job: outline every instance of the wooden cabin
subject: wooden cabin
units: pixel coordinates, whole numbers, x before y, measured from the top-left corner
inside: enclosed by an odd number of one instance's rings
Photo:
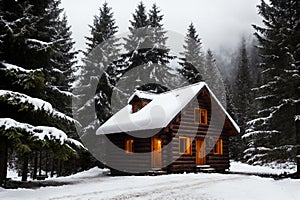
[[[156,94],[140,91],[136,91],[129,99],[127,105],[108,120],[98,129],[96,134],[106,138],[104,143],[106,151],[105,154],[105,163],[111,170],[113,174],[124,173],[143,173],[157,171],[163,171],[168,173],[187,172],[210,170],[218,171],[222,172],[229,168],[229,137],[239,133],[239,127],[226,111],[209,88],[203,81],[192,85],[170,91],[160,94]]]

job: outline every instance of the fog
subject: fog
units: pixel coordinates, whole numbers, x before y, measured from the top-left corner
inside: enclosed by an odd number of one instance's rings
[[[164,17],[163,22],[165,29],[185,35],[188,25],[193,22],[203,43],[205,49],[210,48],[215,51],[219,51],[220,47],[227,49],[235,48],[240,41],[242,36],[250,37],[254,31],[250,24],[261,24],[261,18],[259,17],[256,5],[259,4],[260,0],[192,0],[180,1],[168,0],[160,1],[148,0],[143,2],[149,11],[153,3],[157,3]],[[62,6],[65,10],[68,17],[69,23],[72,27],[73,37],[76,43],[75,48],[83,50],[86,48],[84,36],[90,36],[90,29],[88,25],[93,25],[93,16],[99,14],[99,8],[106,1],[102,0],[62,0]],[[128,32],[129,20],[132,20],[132,14],[141,0],[128,0],[124,1],[118,0],[106,0],[114,13],[116,23],[119,28],[119,33]]]

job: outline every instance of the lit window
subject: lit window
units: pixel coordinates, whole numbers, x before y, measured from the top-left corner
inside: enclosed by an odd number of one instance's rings
[[[132,139],[126,139],[125,142],[125,149],[126,153],[133,153],[133,146],[134,140]]]
[[[223,144],[222,139],[219,139],[216,143],[214,147],[214,154],[217,155],[222,155],[223,153]]]
[[[197,124],[208,124],[207,115],[207,110],[202,108],[195,108],[194,111],[194,122]]]
[[[191,154],[191,139],[188,137],[179,137],[179,153],[182,154]]]

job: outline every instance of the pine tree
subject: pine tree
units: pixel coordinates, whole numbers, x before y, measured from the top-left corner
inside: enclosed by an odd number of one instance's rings
[[[248,53],[249,63],[250,72],[250,76],[252,80],[251,82],[253,87],[257,87],[258,84],[260,84],[260,78],[259,73],[260,75],[261,70],[258,66],[261,61],[258,50],[257,45],[258,47],[258,42],[256,38],[253,38],[251,42],[248,44],[247,45],[247,49],[246,49]]]
[[[100,11],[99,16],[94,16],[94,19],[93,26],[91,25],[89,26],[91,30],[91,35],[90,37],[86,37],[87,41],[87,49],[86,54],[90,53],[97,46],[103,42],[109,39],[117,33],[118,28],[115,23],[115,20],[113,16],[113,12],[111,10],[112,8],[108,6],[108,2],[105,2],[99,10]]]
[[[151,44],[149,37],[150,37],[148,29],[149,27],[149,23],[146,8],[143,3],[144,2],[140,2],[137,7],[134,14],[131,16],[133,16],[133,20],[129,20],[131,25],[129,28],[130,34],[128,38],[124,38],[126,42],[124,46],[127,51],[129,52],[133,51],[137,49],[148,48],[152,45]]]
[[[52,49],[51,57],[50,62],[50,66],[46,73],[46,84],[50,87],[45,91],[46,95],[46,100],[48,101],[55,107],[60,111],[69,115],[70,117],[72,114],[72,98],[71,87],[74,80],[73,74],[75,70],[76,60],[76,56],[78,52],[74,50],[74,42],[71,37],[72,34],[70,30],[71,27],[67,25],[67,19],[65,13],[61,18],[59,14],[56,17],[55,24],[53,24],[54,33],[51,37],[54,42]],[[52,10],[56,10],[53,7]]]
[[[300,37],[299,20],[300,16],[299,1],[294,0],[282,1],[284,0],[275,1],[271,0],[269,5],[263,1],[259,6],[260,15],[264,18],[265,27],[253,26],[256,30],[256,35],[260,44],[259,48],[262,61],[261,65],[262,70],[261,75],[261,85],[255,89],[257,103],[260,109],[257,114],[258,117],[248,122],[250,127],[244,136],[247,139],[249,146],[245,156],[249,162],[258,164],[275,161],[278,162],[295,161],[297,144],[296,135],[295,116],[299,115],[296,105],[299,100],[299,64],[300,56],[299,51]]]
[[[183,67],[179,72],[186,78],[189,83],[195,83],[201,81],[206,71],[205,69],[204,60],[202,49],[202,44],[201,40],[198,35],[194,26],[192,22],[188,28],[188,32],[186,35],[185,39],[184,52],[182,53],[183,57],[182,59],[184,62],[182,63]]]
[[[62,39],[55,38],[56,31],[55,27],[61,10],[58,9],[59,1],[49,1],[38,2],[30,1],[1,1],[0,6],[1,45],[0,46],[0,75],[1,79],[0,84],[0,137],[5,139],[12,150],[19,152],[20,158],[24,160],[22,180],[26,180],[28,171],[29,157],[37,151],[44,149],[54,158],[67,159],[76,151],[69,145],[78,146],[80,143],[68,137],[66,133],[77,122],[64,113],[57,111],[64,109],[46,101],[52,97],[46,91],[50,91],[53,87],[50,74],[53,69],[52,62],[57,58],[54,56],[55,50],[61,53],[56,46]],[[0,163],[6,163],[4,154],[1,154]],[[5,175],[0,175],[1,183]],[[6,171],[6,169],[1,168],[0,173]],[[6,152],[4,148],[2,152]]]
[[[162,21],[163,19],[163,15],[160,15],[160,11],[156,4],[153,4],[151,9],[149,11],[148,16],[149,20],[148,21],[149,27],[152,32],[152,33],[150,36],[150,40],[153,47],[159,49],[163,50],[167,50],[166,43],[167,37],[165,36],[166,32],[163,27]],[[164,52],[167,53],[167,51]]]
[[[94,16],[94,22],[93,26],[90,26],[91,30],[91,37],[86,37],[87,41],[87,49],[85,58],[83,60],[84,64],[81,69],[82,73],[80,82],[77,89],[79,93],[84,94],[84,96],[80,98],[79,109],[77,115],[81,117],[79,121],[83,122],[83,134],[89,132],[90,127],[93,131],[99,120],[101,124],[111,116],[110,105],[110,98],[113,88],[113,84],[116,74],[116,72],[112,63],[118,56],[118,40],[114,36],[118,28],[115,23],[111,9],[105,1],[100,10],[99,16]],[[90,114],[96,104],[96,110],[95,115]],[[89,90],[86,88],[96,88],[96,91]],[[95,104],[90,103],[95,101]]]
[[[92,26],[90,26],[91,30],[91,35],[85,39],[87,39],[87,49],[85,53],[85,57],[83,59],[83,65],[80,67],[82,72],[79,78],[79,82],[74,91],[79,97],[76,107],[76,118],[82,123],[82,129],[80,133],[81,139],[84,143],[88,144],[89,152],[93,154],[96,158],[102,162],[104,162],[104,157],[103,157],[105,150],[101,144],[102,140],[101,137],[95,135],[97,128],[109,118],[112,116],[111,103],[111,98],[113,90],[118,74],[116,67],[113,63],[118,58],[119,52],[119,39],[115,37],[118,29],[115,21],[111,6],[110,8],[106,2],[99,8],[99,15],[94,16],[94,21]],[[96,163],[95,159],[90,156],[92,155],[86,155],[85,158],[81,158],[82,162]]]
[[[236,120],[239,125],[241,129],[240,134],[235,137],[232,141],[232,146],[234,147],[232,153],[233,158],[240,160],[243,156],[243,152],[246,147],[244,142],[241,136],[245,134],[246,124],[249,120],[252,114],[251,109],[252,97],[251,93],[251,89],[252,83],[251,85],[250,69],[248,55],[246,48],[246,43],[243,37],[240,49],[238,66],[237,73],[235,80],[234,91],[234,104],[236,109],[235,114]]]
[[[208,49],[205,60],[205,71],[203,77],[204,81],[205,81],[216,96],[225,107],[226,105],[226,99],[225,88],[222,77],[220,73],[216,64],[216,61],[212,52],[210,49]]]
[[[0,7],[1,5],[0,12],[1,17],[0,20],[0,34],[1,32],[0,39],[1,43],[0,44],[0,60],[4,60],[9,63],[13,62],[17,65],[21,66],[22,65],[27,66],[27,59],[26,61],[28,50],[28,45],[26,45],[26,38],[30,38],[33,34],[37,21],[35,16],[31,14],[32,7],[25,3],[14,1],[5,0],[0,2]]]
[[[129,28],[130,32],[129,36],[125,40],[126,42],[124,46],[127,51],[120,63],[123,69],[123,73],[119,81],[123,83],[118,89],[119,93],[118,94],[120,100],[123,101],[120,105],[125,105],[126,103],[123,99],[127,99],[136,89],[160,93],[165,91],[169,88],[174,88],[174,83],[172,86],[172,81],[175,79],[172,73],[176,71],[169,66],[169,61],[175,57],[169,55],[169,51],[165,45],[167,38],[162,24],[163,16],[159,13],[161,12],[158,7],[154,3],[147,16],[146,8],[142,2],[138,4],[138,6],[133,15],[133,19]]]

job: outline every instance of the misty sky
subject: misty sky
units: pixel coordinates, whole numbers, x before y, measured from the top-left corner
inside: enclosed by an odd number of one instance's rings
[[[261,19],[258,15],[256,6],[261,0],[173,0],[165,0],[159,1],[151,0],[143,1],[148,11],[153,3],[157,3],[164,17],[163,21],[165,29],[185,35],[188,25],[193,22],[204,44],[205,49],[210,48],[216,51],[219,47],[232,48],[238,44],[243,35],[247,37],[251,36],[253,32],[251,24],[261,24]],[[84,36],[90,36],[90,31],[88,24],[93,24],[93,16],[99,14],[99,7],[106,1],[104,0],[62,0],[62,6],[65,10],[68,17],[69,23],[72,27],[73,37],[76,42],[75,48],[85,50],[86,47]],[[129,20],[132,20],[132,14],[141,0],[106,0],[113,11],[116,22],[119,27],[119,33],[128,32]]]

